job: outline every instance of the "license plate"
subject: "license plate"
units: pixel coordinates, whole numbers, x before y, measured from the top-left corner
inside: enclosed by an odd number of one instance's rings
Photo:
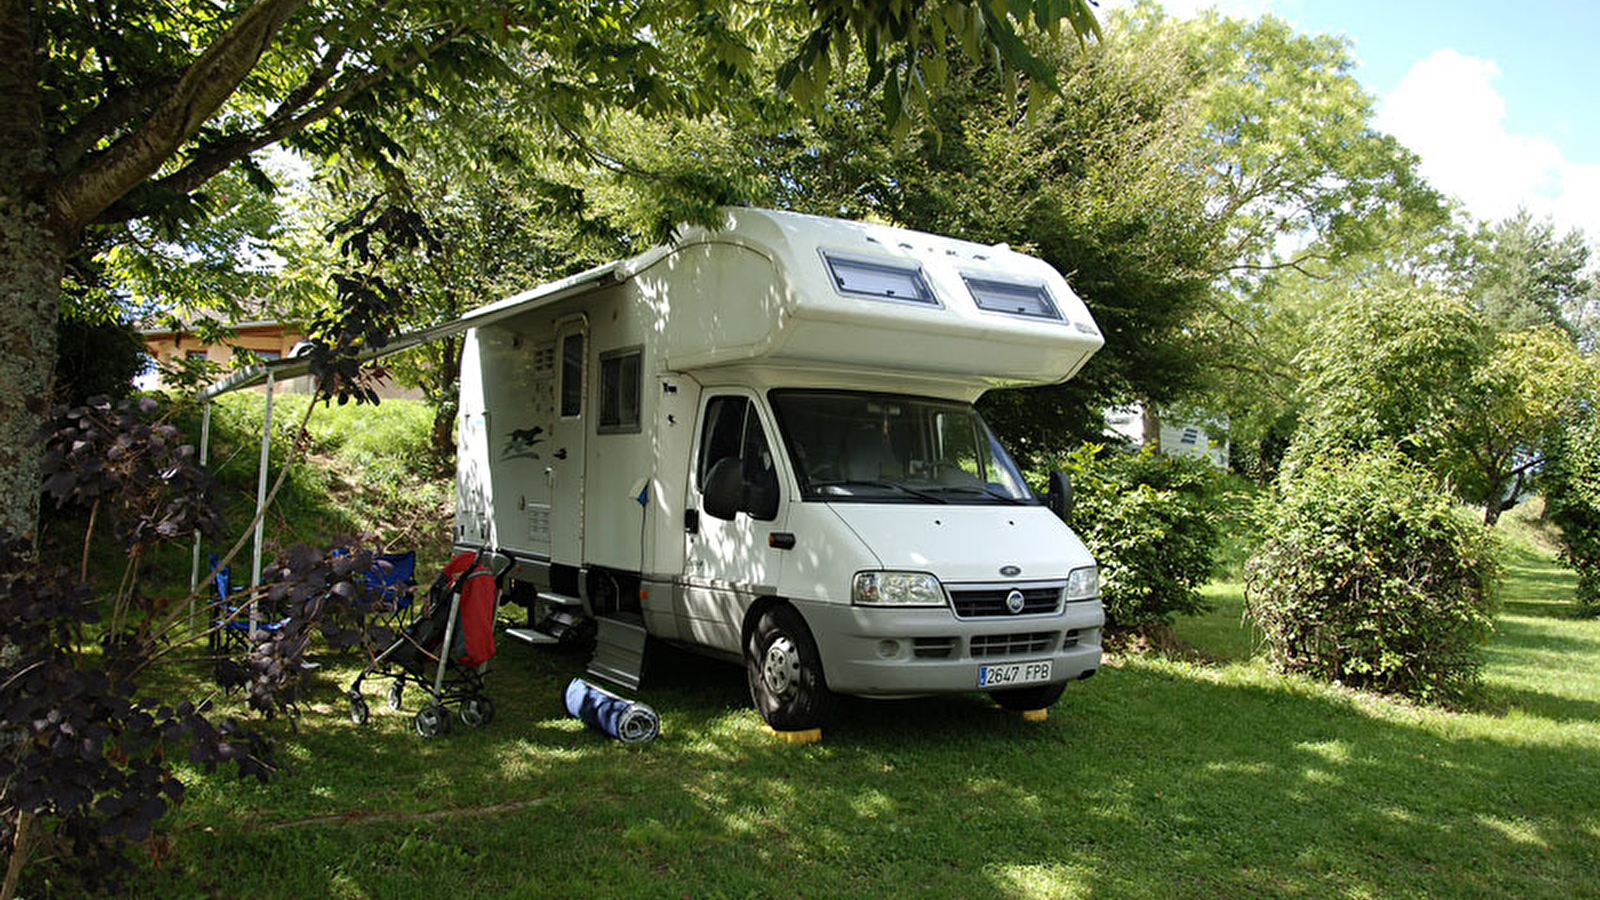
[[[1048,660],[996,665],[984,665],[979,667],[977,686],[981,688],[998,688],[1049,681],[1053,663]]]

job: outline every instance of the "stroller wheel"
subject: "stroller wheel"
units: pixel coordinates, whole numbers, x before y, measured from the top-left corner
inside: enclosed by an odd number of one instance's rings
[[[370,711],[368,705],[365,700],[359,697],[352,697],[350,700],[350,707],[349,712],[351,721],[358,726],[366,724],[370,715]]]
[[[396,680],[391,686],[387,693],[387,700],[388,708],[393,711],[397,711],[401,708],[403,700],[403,682]]]
[[[461,705],[459,713],[464,724],[473,727],[479,727],[487,724],[493,720],[495,709],[492,701],[487,696],[475,695],[470,697]]]
[[[449,733],[451,725],[451,720],[447,710],[441,705],[437,704],[425,707],[418,711],[414,720],[415,727],[420,736],[431,737]]]

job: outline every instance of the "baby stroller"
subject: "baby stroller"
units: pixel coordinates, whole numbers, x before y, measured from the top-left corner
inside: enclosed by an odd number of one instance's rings
[[[362,682],[369,677],[391,679],[387,699],[390,710],[400,710],[407,682],[428,691],[430,700],[415,715],[414,724],[418,733],[426,738],[450,732],[451,718],[447,705],[456,705],[463,723],[475,727],[487,724],[494,716],[493,702],[482,693],[484,669],[496,651],[493,630],[499,580],[512,568],[509,564],[497,576],[483,563],[490,556],[485,550],[459,553],[444,569],[428,590],[425,606],[412,623],[364,668],[347,690],[351,720],[358,725],[365,724],[371,714],[361,692]]]

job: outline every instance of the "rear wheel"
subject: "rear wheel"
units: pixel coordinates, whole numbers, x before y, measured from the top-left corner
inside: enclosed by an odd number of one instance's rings
[[[991,698],[1004,709],[1016,711],[1040,710],[1051,706],[1064,693],[1065,683],[1041,685],[989,692]]]
[[[403,682],[397,679],[389,688],[386,696],[388,707],[391,711],[397,711],[401,708],[403,701]]]
[[[429,705],[419,710],[414,719],[414,725],[419,735],[426,737],[432,737],[448,733],[451,725],[451,719],[447,710],[442,705]]]
[[[493,720],[495,711],[493,702],[486,696],[476,695],[466,699],[462,704],[459,711],[460,717],[463,723],[471,727],[480,727],[486,725]]]
[[[753,703],[767,724],[778,731],[798,731],[820,727],[832,703],[832,696],[826,687],[819,653],[803,618],[789,605],[774,605],[763,611],[750,631],[745,644],[747,678]]]

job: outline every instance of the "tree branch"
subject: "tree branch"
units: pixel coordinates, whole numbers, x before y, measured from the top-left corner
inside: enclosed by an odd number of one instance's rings
[[[149,108],[162,96],[170,92],[176,82],[170,79],[163,79],[138,89],[114,89],[99,104],[66,130],[57,140],[53,149],[56,171],[65,172],[70,170],[101,140],[114,132],[135,116]]]
[[[465,26],[456,26],[425,47],[412,49],[384,66],[351,75],[342,86],[308,109],[304,108],[333,77],[346,51],[342,48],[331,48],[308,80],[288,96],[283,104],[256,129],[241,133],[205,148],[179,170],[154,182],[153,187],[168,195],[182,195],[195,190],[231,165],[249,154],[278,142],[335,112],[351,99],[387,78],[418,65],[465,31]],[[108,207],[95,218],[98,223],[109,224],[138,216],[142,210],[119,202]]]
[[[221,107],[254,68],[278,30],[307,0],[258,0],[188,67],[168,96],[138,128],[118,139],[105,153],[91,157],[81,169],[61,178],[50,193],[53,212],[72,230],[76,232],[154,173]]]
[[[1228,267],[1228,271],[1277,271],[1285,269],[1290,269],[1314,281],[1325,281],[1328,277],[1309,271],[1303,265],[1310,261],[1329,261],[1329,255],[1308,252],[1292,259],[1284,261],[1264,264],[1240,263]]]

